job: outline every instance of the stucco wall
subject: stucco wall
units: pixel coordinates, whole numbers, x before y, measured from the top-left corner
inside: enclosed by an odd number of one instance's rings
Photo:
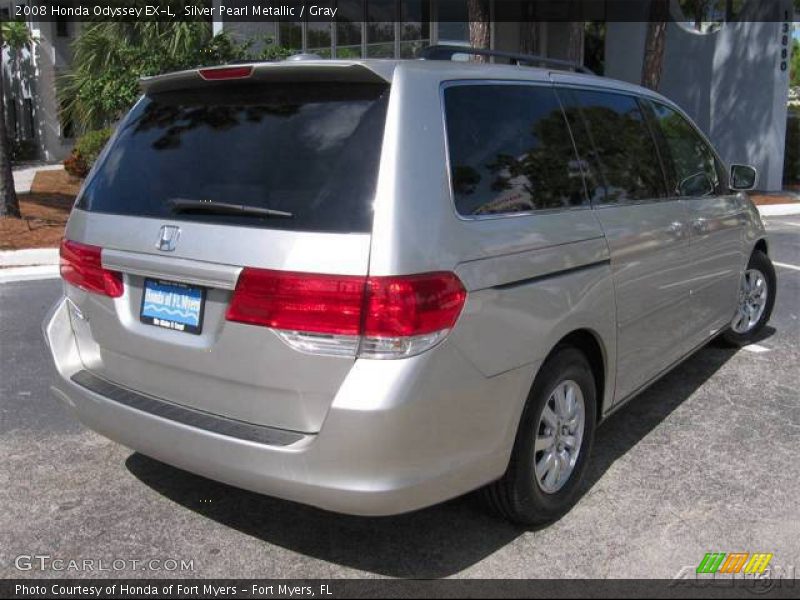
[[[677,23],[668,24],[663,73],[659,92],[679,104],[709,137],[726,163],[741,162],[754,165],[759,171],[758,189],[773,191],[781,190],[788,86],[788,71],[780,71],[783,25],[779,22],[734,22],[725,24],[715,33],[699,34]],[[636,83],[640,82],[644,44],[647,30],[647,23],[610,23],[608,27],[606,46],[606,76]]]
[[[16,62],[12,61],[8,49],[3,52],[4,89],[7,103],[16,105],[18,114],[22,115],[24,100],[29,99],[32,103],[33,133],[27,117],[21,119],[22,135],[27,139],[32,132],[37,151],[37,158],[49,161],[59,161],[66,157],[72,146],[73,140],[63,137],[60,124],[56,84],[57,75],[67,67],[71,58],[70,44],[80,25],[76,23],[71,23],[71,35],[67,37],[56,37],[55,23],[49,22],[33,23],[32,33],[37,42],[29,49],[21,50],[16,57]]]

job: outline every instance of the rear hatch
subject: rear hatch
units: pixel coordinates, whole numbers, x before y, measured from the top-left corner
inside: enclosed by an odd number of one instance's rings
[[[248,305],[248,289],[269,287],[274,296],[297,285],[291,274],[318,274],[317,284],[330,287],[314,297],[316,301],[367,275],[374,196],[390,85],[363,67],[351,66],[348,77],[325,78],[325,70],[316,66],[312,82],[290,76],[304,69],[283,70],[278,78],[249,67],[157,80],[123,122],[84,187],[69,222],[63,254],[72,276],[66,290],[76,309],[73,323],[85,368],[97,376],[124,387],[193,408],[239,420],[304,432],[318,432],[333,398],[355,360],[355,349],[338,343],[335,335],[321,336],[314,353],[304,352],[304,339],[291,339],[258,322],[261,307]],[[288,324],[315,312],[317,304],[291,306]]]

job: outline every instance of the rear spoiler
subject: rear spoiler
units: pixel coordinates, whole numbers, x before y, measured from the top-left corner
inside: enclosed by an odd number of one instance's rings
[[[384,84],[391,81],[395,65],[391,60],[381,64],[365,64],[360,62],[322,60],[318,61],[308,61],[237,64],[195,69],[142,78],[139,83],[143,93],[148,94],[170,91],[199,88],[206,86],[223,84],[229,80],[247,80],[269,82],[317,82],[321,81],[339,83],[375,83]],[[214,77],[215,73],[220,74],[226,70],[240,72],[235,77]]]

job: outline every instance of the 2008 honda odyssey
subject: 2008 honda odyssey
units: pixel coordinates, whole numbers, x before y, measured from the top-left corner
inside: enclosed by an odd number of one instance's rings
[[[148,456],[232,485],[345,513],[380,516],[421,508],[484,486],[491,502],[508,518],[528,524],[549,521],[564,513],[575,500],[598,422],[686,356],[719,334],[739,345],[755,336],[771,315],[776,285],[761,219],[742,191],[755,185],[755,171],[743,165],[726,169],[708,142],[676,105],[649,90],[599,77],[553,69],[440,61],[305,61],[214,67],[145,79],[143,96],[121,124],[88,178],[71,215],[61,249],[64,294],[44,323],[45,334],[59,374],[55,391],[87,426]]]

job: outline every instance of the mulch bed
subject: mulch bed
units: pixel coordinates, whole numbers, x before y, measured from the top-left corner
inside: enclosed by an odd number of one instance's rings
[[[798,199],[794,196],[774,195],[751,194],[750,197],[756,205],[790,204],[794,203],[798,203]]]
[[[63,170],[53,170],[51,171],[41,171],[37,172],[31,186],[31,193],[42,194],[56,194],[76,197],[83,182],[80,178],[73,177]]]
[[[31,193],[18,195],[22,215],[22,219],[0,218],[0,250],[12,250],[28,248],[57,247],[62,239],[66,222],[83,180],[71,176],[62,170],[38,171],[31,186]]]
[[[22,219],[4,217],[0,218],[0,250],[13,250],[27,248],[57,247],[62,239],[65,225],[74,201],[74,196],[63,194],[51,194],[31,193],[18,195],[22,215]]]
[[[71,176],[61,169],[54,171],[41,171],[37,173],[31,188],[31,193],[18,195],[23,219],[0,218],[0,250],[9,250],[26,248],[57,247],[63,235],[64,228],[76,195],[78,194],[82,180]],[[792,196],[753,194],[752,199],[758,205],[797,203],[798,199]]]

